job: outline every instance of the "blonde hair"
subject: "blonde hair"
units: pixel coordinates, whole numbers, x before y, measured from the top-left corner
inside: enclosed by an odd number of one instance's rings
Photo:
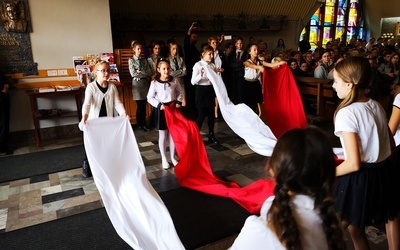
[[[282,61],[283,60],[279,57],[274,57],[271,61],[271,63],[277,63]]]
[[[341,79],[346,83],[352,83],[354,86],[347,95],[338,106],[334,114],[334,119],[339,110],[357,101],[360,96],[360,92],[364,92],[369,88],[372,77],[372,70],[368,59],[361,57],[351,57],[341,61],[336,64],[334,69],[340,79]]]
[[[95,65],[92,73],[95,78],[97,78],[97,70],[99,66],[104,65],[108,65],[109,68],[110,66],[109,62],[104,60],[101,60],[97,62],[96,63]]]

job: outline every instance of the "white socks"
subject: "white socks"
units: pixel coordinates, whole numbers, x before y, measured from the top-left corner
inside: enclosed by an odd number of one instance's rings
[[[166,150],[167,136],[169,137],[170,155],[172,164],[175,166],[178,162],[175,158],[175,146],[173,141],[172,138],[168,132],[168,130],[159,130],[159,146],[162,162],[162,166],[164,169],[168,169],[169,168],[169,164],[166,157]]]

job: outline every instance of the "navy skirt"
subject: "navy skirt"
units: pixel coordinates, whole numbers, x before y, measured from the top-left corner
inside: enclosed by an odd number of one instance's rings
[[[392,220],[398,217],[400,210],[400,180],[399,182],[400,174],[400,145],[398,146],[397,146],[393,154],[392,153],[391,163],[389,171],[389,177],[390,177],[389,181],[391,186],[389,188],[390,192],[389,195],[388,206],[389,210],[388,217],[389,220]]]
[[[335,185],[336,207],[342,219],[347,221],[352,225],[358,227],[364,227],[373,224],[378,224],[385,223],[388,218],[388,202],[390,194],[389,193],[389,177],[390,161],[388,160],[379,163],[372,164],[364,163],[359,171],[338,177]]]
[[[168,129],[166,121],[165,114],[164,110],[160,110],[159,108],[153,107],[153,113],[155,117],[155,127],[159,130],[166,130]],[[164,103],[164,106],[168,106],[172,103],[176,103],[174,102],[167,102],[169,103]]]
[[[241,102],[245,103],[245,104],[253,106],[254,104],[261,103],[263,102],[262,87],[260,81],[250,81],[244,80],[242,83],[241,89],[240,91],[242,92],[241,97]]]

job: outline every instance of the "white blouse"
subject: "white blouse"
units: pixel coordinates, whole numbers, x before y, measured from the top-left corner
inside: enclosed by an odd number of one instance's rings
[[[295,195],[291,197],[292,209],[292,213],[299,229],[303,249],[328,250],[329,248],[327,242],[326,236],[323,230],[323,226],[322,221],[318,215],[318,211],[314,210],[314,201],[311,197],[304,195]],[[267,226],[267,213],[271,206],[274,196],[272,196],[265,201],[262,207],[260,216],[251,215],[246,221],[240,233],[233,244],[230,250],[250,250],[266,249],[273,250],[277,249],[281,250],[285,250],[285,248],[281,243],[274,232]]]
[[[150,85],[149,91],[147,95],[147,100],[153,107],[157,107],[161,103],[166,103],[177,100],[182,102],[183,98],[183,91],[177,79],[171,76],[172,80],[167,83],[168,82],[160,82],[156,80],[153,80]]]
[[[391,152],[388,123],[385,112],[379,103],[371,99],[366,102],[356,102],[339,110],[337,113],[335,123],[335,135],[339,137],[341,141],[346,159],[347,159],[346,151],[341,133],[344,132],[348,132],[357,133],[358,140],[360,145],[359,149],[360,153],[361,161],[367,163],[372,163],[384,161],[390,156]]]
[[[396,146],[399,146],[400,144],[400,126],[399,126],[396,133],[395,132],[394,139]],[[400,94],[397,94],[393,103],[393,106],[395,106],[400,109]]]

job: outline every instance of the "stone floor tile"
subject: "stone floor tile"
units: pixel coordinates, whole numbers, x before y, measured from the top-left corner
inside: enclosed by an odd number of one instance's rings
[[[30,212],[40,210],[42,209],[42,199],[41,190],[39,189],[21,193],[20,195],[19,202],[19,214],[29,213]]]

